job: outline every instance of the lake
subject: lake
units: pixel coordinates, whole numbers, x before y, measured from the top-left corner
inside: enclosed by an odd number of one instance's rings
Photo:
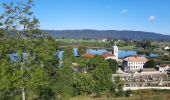
[[[154,57],[159,56],[159,54],[151,53],[138,53],[137,51],[131,50],[119,50],[119,58],[123,58],[127,56],[134,55],[149,56]],[[91,53],[100,55],[102,52],[107,52],[111,53],[111,50],[101,49],[89,49],[91,48],[87,49],[87,53]],[[62,58],[63,50],[59,50],[58,55],[58,56],[61,61]],[[74,56],[78,56],[77,52],[78,48],[73,48],[73,50]]]

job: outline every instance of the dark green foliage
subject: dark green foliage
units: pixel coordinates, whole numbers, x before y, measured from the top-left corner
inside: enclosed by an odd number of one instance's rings
[[[103,63],[107,63],[106,62],[103,56],[97,55],[94,56],[94,57],[89,60],[89,65],[93,67],[90,69],[94,69],[98,66]]]
[[[144,64],[144,68],[155,68],[156,66],[156,62],[154,60],[150,60],[148,61]]]
[[[78,68],[82,73],[86,73],[90,68],[89,64],[90,62],[89,63],[89,58],[85,57],[79,57],[77,61],[78,65],[79,64]]]
[[[97,92],[106,91],[104,90],[109,90],[111,86],[112,82],[111,78],[112,80],[112,72],[110,68],[109,67],[107,62],[102,62],[104,63],[100,63],[100,64],[96,66],[95,70],[92,72],[93,76],[93,78],[96,82],[95,91]]]
[[[141,47],[145,49],[148,47],[151,47],[151,41],[149,41],[145,40],[147,41],[138,41],[136,45],[139,47]]]
[[[118,97],[125,95],[124,94],[123,88],[124,84],[124,81],[119,77],[121,76],[118,76],[114,78],[113,84],[110,90],[112,95]]]
[[[128,90],[125,92],[125,96],[128,97],[132,95],[133,91],[132,90]]]
[[[75,58],[73,52],[73,48],[71,47],[67,47],[63,49],[65,50],[64,51],[62,60],[65,61],[66,60],[75,61]]]
[[[118,69],[118,63],[114,60],[110,59],[106,60],[108,61],[108,64],[110,68],[110,69],[113,71],[111,72],[115,74]]]
[[[87,95],[93,93],[93,88],[94,90],[95,83],[91,76],[89,74],[85,74],[77,73],[75,77],[73,86],[74,88],[74,95]]]
[[[80,55],[84,53],[86,53],[86,49],[88,48],[84,47],[78,47],[78,55]]]
[[[39,87],[35,90],[38,96],[38,97],[35,98],[35,100],[50,100],[55,99],[55,91],[54,93],[50,87]]]
[[[72,85],[73,87],[73,69],[71,65],[72,63],[71,64],[70,60],[65,60],[62,65],[57,74],[56,80],[57,78],[57,80],[55,84],[57,84],[56,87],[55,87],[58,93],[58,97],[61,98],[67,98],[71,96],[72,96],[74,91]]]

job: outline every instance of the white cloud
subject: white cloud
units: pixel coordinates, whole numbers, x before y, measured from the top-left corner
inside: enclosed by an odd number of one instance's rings
[[[120,13],[124,14],[128,13],[128,9],[124,9],[120,11],[122,12]]]
[[[148,19],[149,21],[153,21],[157,19],[156,18],[155,16],[149,16]]]

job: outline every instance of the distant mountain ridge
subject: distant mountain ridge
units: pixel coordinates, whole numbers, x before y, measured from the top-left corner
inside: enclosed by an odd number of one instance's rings
[[[120,31],[114,30],[94,30],[86,29],[84,30],[42,30],[42,31],[46,32],[51,36],[56,37],[75,38],[95,38],[97,39],[106,38],[123,39],[127,39],[140,40],[145,39],[162,40],[170,40],[170,35],[165,35],[152,32],[136,31],[130,31],[124,30]]]

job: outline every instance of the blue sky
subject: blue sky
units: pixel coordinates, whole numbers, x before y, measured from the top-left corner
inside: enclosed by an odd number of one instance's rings
[[[144,31],[155,32],[165,34],[169,34],[170,36],[170,0],[34,0],[35,5],[34,10],[36,16],[40,19],[41,25],[41,29],[51,29],[55,30],[74,29],[84,29],[113,30],[131,30]],[[23,1],[21,0],[8,0],[9,1]],[[6,1],[6,0],[2,0],[1,2]]]

